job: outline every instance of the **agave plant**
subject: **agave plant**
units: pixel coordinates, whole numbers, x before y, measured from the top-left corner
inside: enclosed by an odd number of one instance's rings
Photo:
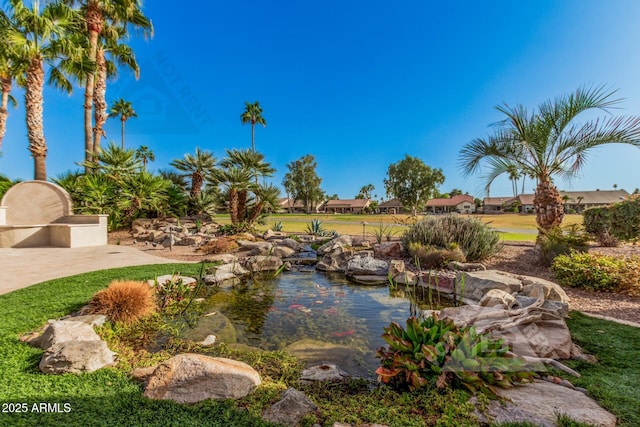
[[[315,218],[307,225],[306,229],[307,233],[316,236],[322,236],[326,235],[327,231],[326,230],[322,225],[322,221],[316,218]]]
[[[381,366],[375,371],[380,381],[397,387],[412,390],[426,386],[433,380],[438,388],[449,387],[463,387],[473,393],[481,392],[496,398],[496,387],[511,387],[513,383],[527,381],[533,374],[524,370],[524,360],[508,356],[508,348],[502,340],[497,340],[483,334],[477,334],[474,327],[459,328],[450,321],[441,320],[435,315],[420,321],[415,316],[406,320],[406,329],[395,322],[384,328],[385,333],[381,336],[389,346],[378,349],[376,357],[381,358]]]

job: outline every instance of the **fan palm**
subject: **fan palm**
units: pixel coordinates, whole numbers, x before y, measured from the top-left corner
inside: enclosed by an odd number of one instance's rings
[[[112,141],[106,148],[100,149],[90,165],[90,169],[100,172],[116,180],[124,176],[133,174],[139,170],[141,165],[135,151],[131,149],[123,149]]]
[[[3,17],[9,24],[2,34],[10,45],[17,62],[24,66],[25,106],[29,149],[34,160],[34,179],[39,180],[46,180],[46,165],[47,147],[43,125],[43,97],[45,64],[50,67],[50,79],[57,87],[71,92],[71,85],[55,66],[62,57],[81,57],[82,48],[74,44],[68,35],[78,30],[78,16],[76,12],[60,2],[51,2],[40,8],[40,1],[33,1],[29,7],[21,0],[9,0],[10,17],[3,12]]]
[[[263,109],[260,106],[258,100],[252,104],[248,102],[245,102],[245,110],[240,116],[242,124],[251,124],[251,131],[252,151],[255,152],[255,125],[260,124],[266,127],[266,120],[262,116]]]
[[[222,185],[225,189],[228,195],[228,206],[230,214],[231,224],[237,224],[245,220],[246,212],[246,204],[248,191],[256,185],[251,182],[251,172],[247,169],[235,166],[216,169],[209,179],[217,185]]]
[[[14,76],[20,73],[19,67],[20,65],[15,56],[11,50],[7,39],[4,35],[11,25],[4,15],[0,15],[0,83],[2,94],[2,99],[0,107],[0,151],[1,153],[3,139],[6,132],[6,124],[8,116],[8,108],[10,103],[14,108],[17,104],[15,99],[11,94],[12,85]]]
[[[191,183],[190,195],[193,199],[197,198],[201,191],[204,181],[213,173],[216,168],[216,159],[210,151],[206,150],[203,151],[196,147],[195,155],[189,154],[185,154],[183,159],[177,159],[172,161],[170,165],[178,170],[186,173],[185,175],[190,177]]]
[[[148,161],[155,161],[155,155],[153,151],[151,150],[146,146],[140,146],[135,152],[135,156],[138,160],[142,161],[143,166],[143,170],[146,171],[146,168]]]
[[[606,111],[622,100],[613,98],[616,91],[608,90],[603,86],[593,88],[581,87],[574,93],[543,102],[534,112],[530,113],[521,105],[511,107],[505,104],[495,108],[507,118],[497,123],[495,133],[485,138],[478,138],[465,145],[461,151],[460,165],[466,176],[480,170],[481,162],[486,161],[490,169],[486,175],[487,189],[498,176],[508,172],[512,165],[522,173],[534,176],[537,180],[534,202],[537,223],[542,230],[548,230],[561,224],[564,216],[562,200],[552,178],[558,176],[571,179],[584,166],[587,154],[592,148],[611,143],[627,143],[640,147],[640,117],[615,116],[578,122],[577,118],[582,113],[596,109]]]
[[[126,148],[125,147],[125,124],[128,119],[132,117],[137,117],[137,114],[133,108],[131,102],[125,100],[121,98],[115,102],[112,106],[108,115],[109,118],[116,117],[120,117],[121,125],[121,131],[122,149]]]

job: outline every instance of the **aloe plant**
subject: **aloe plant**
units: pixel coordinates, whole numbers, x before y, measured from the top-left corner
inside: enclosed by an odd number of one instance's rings
[[[425,386],[434,380],[437,388],[450,387],[463,387],[473,393],[481,392],[496,398],[496,387],[511,387],[513,383],[525,381],[532,377],[532,373],[524,370],[524,360],[508,356],[508,348],[502,340],[497,340],[483,334],[477,334],[474,327],[457,328],[452,322],[438,319],[437,314],[420,321],[413,316],[406,320],[406,329],[395,322],[384,328],[385,333],[381,336],[389,346],[377,349],[376,357],[381,358],[381,366],[375,371],[380,381],[397,387],[412,390]]]

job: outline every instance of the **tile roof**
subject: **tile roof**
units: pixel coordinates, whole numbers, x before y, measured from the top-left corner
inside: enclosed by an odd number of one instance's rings
[[[461,203],[466,202],[473,203],[474,201],[473,196],[469,195],[457,195],[450,198],[438,198],[432,199],[427,202],[427,207],[439,207],[452,206],[456,206]]]
[[[397,198],[393,198],[393,199],[387,201],[379,204],[378,206],[379,208],[394,207],[403,207],[403,205]]]
[[[330,200],[325,203],[325,208],[363,208],[369,205],[370,202],[369,199],[340,199],[336,200]]]

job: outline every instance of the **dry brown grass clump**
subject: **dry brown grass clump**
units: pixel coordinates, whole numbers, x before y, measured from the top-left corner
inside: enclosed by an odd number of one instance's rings
[[[153,288],[144,282],[136,281],[112,281],[107,288],[100,291],[95,294],[90,302],[91,312],[98,314],[104,314],[111,320],[117,322],[132,323],[152,313],[156,310],[156,303]]]
[[[222,237],[201,246],[200,251],[206,254],[213,255],[222,253],[226,253],[239,248],[238,244],[235,237]]]

